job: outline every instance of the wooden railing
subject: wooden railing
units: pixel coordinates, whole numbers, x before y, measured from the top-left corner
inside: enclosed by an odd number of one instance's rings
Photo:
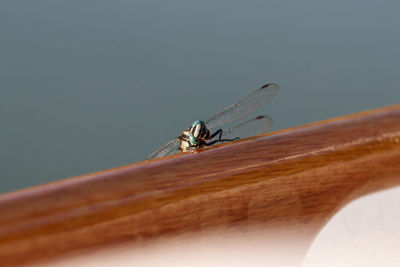
[[[185,153],[151,161],[146,161],[10,193],[0,196],[0,262],[2,266],[53,261],[66,255],[79,255],[122,244],[137,247],[164,239],[190,234],[205,235],[209,233],[237,231],[244,233],[257,231],[268,233],[271,240],[283,240],[291,245],[288,250],[295,247],[300,261],[301,255],[327,220],[338,210],[352,200],[364,195],[400,184],[400,104],[310,124],[216,146],[193,153]]]

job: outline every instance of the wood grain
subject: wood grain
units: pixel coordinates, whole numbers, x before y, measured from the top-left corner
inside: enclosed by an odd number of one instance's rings
[[[64,255],[84,253],[91,249],[98,249],[124,243],[138,245],[188,233],[205,234],[212,231],[225,231],[236,229],[246,232],[255,229],[268,232],[281,239],[308,244],[323,225],[336,211],[354,199],[364,195],[400,184],[400,104],[279,131],[248,139],[217,146],[194,153],[185,153],[151,161],[147,161],[65,180],[7,194],[0,196],[0,258],[2,266],[41,262]]]

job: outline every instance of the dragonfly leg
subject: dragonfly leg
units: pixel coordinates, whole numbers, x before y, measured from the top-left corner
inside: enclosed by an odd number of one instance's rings
[[[231,139],[218,139],[208,143],[206,143],[206,146],[210,146],[213,145],[218,142],[222,142],[233,141],[240,139],[238,136],[237,138]]]
[[[220,135],[218,136],[218,140],[221,140],[222,134],[222,129],[220,129],[218,130],[212,134],[209,138],[210,139],[214,138],[216,135]]]
[[[206,146],[210,146],[216,144],[214,143],[221,142],[232,141],[240,139],[240,138],[236,137],[238,138],[230,139],[221,139],[223,130],[221,129],[218,130],[211,135],[209,139],[211,139],[218,135],[218,139],[214,140],[214,141],[207,143],[206,142]]]

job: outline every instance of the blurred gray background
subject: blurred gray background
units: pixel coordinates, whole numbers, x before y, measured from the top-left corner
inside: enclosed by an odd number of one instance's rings
[[[275,119],[274,130],[400,102],[400,15],[400,2],[396,1],[214,1],[54,1],[5,1],[0,3],[0,193],[86,173],[141,161],[146,155],[190,125],[194,120],[201,119],[233,103],[268,81],[280,84],[280,92],[257,114],[268,114]]]

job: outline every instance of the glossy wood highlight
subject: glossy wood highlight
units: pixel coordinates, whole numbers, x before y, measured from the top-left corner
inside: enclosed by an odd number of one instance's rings
[[[284,130],[209,148],[196,153],[186,153],[157,160],[143,162],[73,178],[0,196],[0,263],[9,265],[42,261],[70,253],[76,253],[126,243],[138,245],[169,237],[190,233],[205,234],[209,232],[234,230],[247,231],[266,231],[293,244],[297,242],[308,244],[323,225],[335,212],[350,201],[363,195],[400,184],[400,104],[383,108]]]

